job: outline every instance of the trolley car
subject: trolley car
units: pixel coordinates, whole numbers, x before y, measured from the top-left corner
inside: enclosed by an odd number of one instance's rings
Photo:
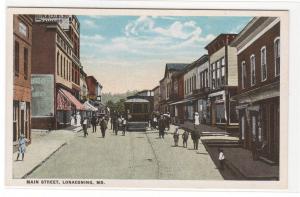
[[[149,124],[150,114],[151,114],[150,109],[150,101],[146,99],[137,97],[129,97],[125,102],[125,107],[127,122],[127,130],[130,131],[146,131],[147,128]]]

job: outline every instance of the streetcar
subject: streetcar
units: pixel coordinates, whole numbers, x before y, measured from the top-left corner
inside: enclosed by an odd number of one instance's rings
[[[127,121],[127,130],[130,131],[146,131],[147,127],[149,126],[149,122],[151,113],[150,101],[144,98],[138,97],[128,97],[126,101],[125,102],[125,109]]]

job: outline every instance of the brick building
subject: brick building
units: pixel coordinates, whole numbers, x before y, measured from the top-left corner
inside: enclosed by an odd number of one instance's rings
[[[279,89],[280,81],[280,22],[279,18],[273,17],[254,17],[248,24],[239,34],[232,43],[231,45],[237,47],[239,80],[238,87],[238,95],[234,97],[238,102],[237,110],[239,115],[240,131],[240,139],[244,147],[251,150],[260,152],[259,157],[264,160],[270,162],[279,162],[279,130],[280,106],[279,102],[280,88]]]
[[[158,112],[159,110],[160,93],[160,88],[161,87],[157,86],[152,89],[153,95],[153,111]]]
[[[14,83],[13,90],[13,141],[15,145],[20,135],[20,134],[24,134],[27,139],[31,140],[31,77],[31,65],[32,43],[32,24],[33,20],[31,16],[27,15],[13,15],[13,40],[14,44],[13,59],[13,67],[14,65],[13,74]]]
[[[32,128],[41,129],[47,129],[60,128],[71,124],[71,116],[84,109],[83,105],[78,100],[80,88],[80,65],[79,58],[76,54],[79,50],[73,45],[77,46],[70,36],[70,32],[73,27],[72,19],[76,18],[75,16],[49,15],[35,15],[33,26],[33,35],[34,39],[32,45],[32,85],[33,95],[32,100],[33,104],[32,111]]]
[[[207,103],[209,111],[209,117],[207,117],[207,121],[213,126],[217,126],[223,128],[234,128],[238,127],[238,121],[236,115],[235,108],[236,102],[231,100],[231,97],[235,95],[237,90],[238,82],[237,62],[236,49],[235,47],[230,46],[230,44],[237,34],[221,34],[218,36],[205,47],[208,51],[209,59],[209,81],[210,93],[208,96],[208,101]]]

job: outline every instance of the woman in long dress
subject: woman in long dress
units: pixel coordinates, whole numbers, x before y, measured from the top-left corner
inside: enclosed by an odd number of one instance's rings
[[[198,112],[195,112],[194,119],[194,128],[196,128],[200,123],[199,116]]]

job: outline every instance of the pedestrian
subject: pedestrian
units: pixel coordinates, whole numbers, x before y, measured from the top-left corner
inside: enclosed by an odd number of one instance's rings
[[[16,158],[17,162],[19,160],[19,156],[22,155],[22,162],[24,159],[24,157],[26,149],[26,142],[28,142],[30,141],[26,139],[24,134],[21,134],[18,140],[18,149],[17,160]]]
[[[168,111],[165,117],[166,124],[166,128],[167,128],[169,132],[170,129],[170,123],[171,119],[170,114]]]
[[[107,127],[107,122],[105,118],[103,117],[100,122],[100,126],[102,137],[105,138],[105,134]]]
[[[91,117],[92,131],[93,133],[96,132],[96,128],[98,121],[96,116],[94,114],[92,118]]]
[[[195,141],[194,144],[195,148],[194,149],[198,150],[198,148],[200,137],[200,131],[199,130],[195,130],[194,133],[195,137]]]
[[[179,136],[179,128],[177,125],[175,128],[175,131],[173,135],[174,141],[174,146],[177,147],[178,146]]]
[[[220,170],[224,170],[224,166],[225,156],[223,152],[223,149],[219,148],[219,154],[218,161],[219,159]]]
[[[110,119],[111,130],[113,130],[114,116],[113,114]]]
[[[195,151],[196,147],[196,139],[195,130],[192,130],[191,133],[191,138],[193,142],[193,148]]]
[[[194,119],[194,128],[195,130],[198,126],[199,124],[200,126],[199,116],[198,112],[195,112]]]
[[[125,136],[125,134],[127,127],[127,120],[124,118],[122,118],[122,124],[123,136]]]
[[[182,135],[183,143],[183,147],[186,148],[187,148],[187,143],[189,135],[189,132],[186,130],[184,130],[184,133]]]
[[[82,122],[82,126],[84,134],[84,138],[85,137],[88,135],[87,128],[87,123],[88,121],[86,117],[84,117]]]
[[[155,131],[157,128],[157,119],[156,115],[154,115],[153,120],[153,127]]]
[[[119,127],[118,129],[118,118],[116,117],[114,118],[113,127],[113,131],[117,136],[118,131]]]
[[[165,121],[163,116],[161,116],[158,124],[159,124],[158,128],[159,126],[159,138],[163,138],[164,139],[165,125]]]

